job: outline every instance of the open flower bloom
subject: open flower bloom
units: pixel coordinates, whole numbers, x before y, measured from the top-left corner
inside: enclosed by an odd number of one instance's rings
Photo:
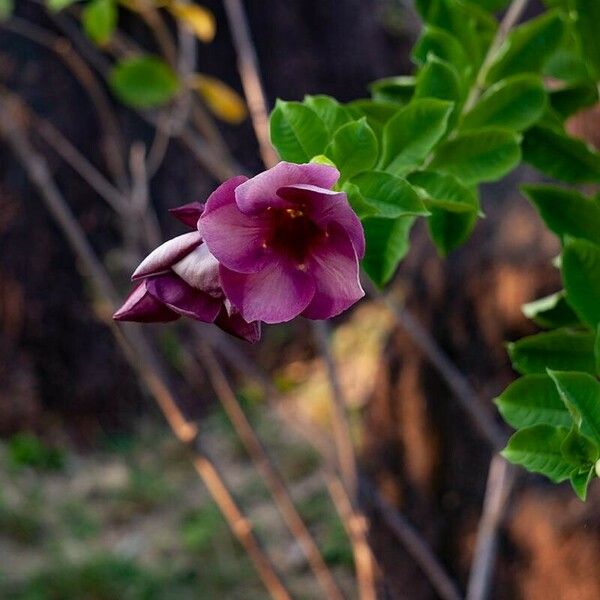
[[[198,228],[209,251],[219,263],[220,283],[225,295],[246,321],[285,322],[299,315],[314,319],[326,319],[341,313],[364,295],[359,279],[359,259],[364,256],[365,242],[362,226],[349,204],[345,193],[331,190],[340,176],[336,168],[319,164],[294,164],[281,162],[274,167],[252,178],[236,177],[224,183],[210,196],[198,221]]]
[[[218,262],[209,252],[197,230],[181,235],[166,242],[149,254],[134,272],[132,279],[139,282],[121,307],[113,316],[115,320],[145,322],[168,322],[183,316],[209,323],[214,323],[227,332],[250,342],[256,342],[260,337],[260,324],[247,322],[225,297],[220,285]],[[185,223],[195,225],[203,207],[198,202],[173,210],[174,215]]]

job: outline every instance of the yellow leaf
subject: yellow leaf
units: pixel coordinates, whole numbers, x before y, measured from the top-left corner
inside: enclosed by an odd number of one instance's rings
[[[219,118],[229,123],[235,124],[239,123],[245,119],[247,114],[246,106],[242,98],[233,89],[223,82],[218,79],[202,74],[196,74],[192,81],[192,88],[196,90],[202,97],[211,111]]]
[[[177,19],[181,21],[190,28],[199,39],[204,42],[211,42],[214,38],[216,27],[214,15],[207,8],[194,4],[188,4],[175,0],[167,5],[167,10]]]

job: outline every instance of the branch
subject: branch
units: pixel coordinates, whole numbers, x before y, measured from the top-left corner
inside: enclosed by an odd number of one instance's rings
[[[224,3],[230,30],[237,55],[239,73],[262,159],[267,168],[271,167],[280,160],[270,142],[267,101],[262,85],[256,52],[251,37],[250,30],[241,0],[224,0]]]
[[[349,526],[350,514],[347,507],[351,507],[350,500],[346,488],[337,477],[331,465],[334,460],[326,439],[316,433],[313,426],[304,422],[296,415],[289,415],[282,410],[281,403],[275,401],[278,395],[267,376],[257,364],[245,357],[243,361],[229,344],[218,344],[218,351],[233,367],[261,385],[270,405],[276,409],[281,408],[276,413],[286,424],[296,431],[323,457],[327,474],[327,487],[349,536],[352,539],[354,529]],[[431,578],[430,572],[434,569],[439,573],[439,583],[433,585],[436,589],[445,587],[439,584],[444,580],[451,583],[445,586],[448,590],[457,588],[436,557],[424,538],[412,527],[398,526],[399,523],[406,525],[407,521],[397,510],[389,505],[369,480],[360,478],[360,492],[372,505],[377,498],[379,508],[386,508],[381,514],[398,540],[427,576]],[[376,560],[370,549],[371,559],[376,565]],[[448,595],[446,600],[454,600],[455,596]]]
[[[203,363],[213,387],[237,434],[260,474],[284,520],[290,532],[296,540],[305,555],[312,570],[324,591],[326,598],[333,600],[343,600],[343,595],[325,562],[313,537],[296,508],[282,476],[262,444],[240,405],[219,363],[208,343],[201,343],[200,347]]]
[[[488,596],[497,550],[497,543],[498,531],[506,512],[511,491],[516,481],[516,470],[503,458],[497,454],[491,459],[481,519],[478,528],[473,560],[467,588],[467,600],[485,600]]]
[[[227,521],[232,531],[246,550],[273,600],[292,600],[252,530],[252,526],[237,505],[224,480],[213,463],[199,444],[197,427],[184,416],[179,407],[177,400],[165,382],[152,350],[139,330],[135,328],[121,328],[110,320],[110,315],[118,305],[118,298],[115,288],[70,209],[54,183],[44,158],[35,152],[29,143],[21,125],[18,101],[0,93],[0,133],[5,137],[75,254],[81,259],[96,290],[107,305],[110,328],[132,366],[155,399],[171,428],[180,441],[188,446],[193,453],[193,464]]]
[[[428,332],[410,312],[400,307],[387,295],[382,294],[367,283],[369,294],[384,305],[391,312],[397,323],[411,338],[443,378],[450,389],[488,442],[497,450],[505,446],[506,436],[503,430],[483,407],[477,394],[465,377]]]
[[[102,132],[100,148],[107,166],[121,191],[126,191],[128,186],[124,158],[123,144],[118,123],[104,89],[99,84],[93,72],[86,63],[74,50],[69,41],[25,20],[18,17],[12,17],[8,20],[0,21],[0,27],[25,38],[54,52],[68,68],[86,92],[92,103],[98,115],[98,122]]]
[[[401,542],[408,554],[412,557],[422,570],[440,597],[446,600],[461,600],[462,597],[457,587],[438,560],[425,540],[401,514],[393,507],[385,499],[367,479],[361,478],[361,490],[380,514],[391,530]]]

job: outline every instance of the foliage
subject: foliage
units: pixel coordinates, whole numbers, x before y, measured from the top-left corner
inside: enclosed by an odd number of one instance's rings
[[[278,100],[270,118],[271,139],[282,159],[294,162],[323,161],[337,165],[341,175],[337,188],[344,190],[363,224],[368,245],[362,267],[377,286],[388,284],[409,247],[410,231],[417,218],[427,219],[430,236],[440,255],[446,255],[467,240],[481,215],[479,188],[482,183],[499,180],[525,161],[546,176],[567,184],[600,183],[600,153],[567,133],[565,122],[573,114],[597,101],[600,75],[600,45],[593,25],[600,17],[598,2],[591,0],[553,3],[544,13],[504,33],[494,12],[506,6],[508,1],[418,0],[416,4],[425,24],[411,55],[416,67],[414,74],[377,80],[370,87],[371,97],[343,104],[328,96],[306,96],[301,102]],[[558,482],[568,478],[577,494],[583,499],[600,454],[600,382],[600,195],[589,197],[579,191],[553,185],[523,186],[523,194],[536,208],[547,227],[561,239],[560,270],[565,289],[524,307],[524,312],[546,331],[509,344],[508,350],[515,369],[523,375],[496,400],[500,411],[508,423],[517,429],[503,453],[507,459]]]
[[[63,452],[58,449],[46,446],[39,438],[32,434],[25,433],[21,433],[12,437],[9,441],[7,447],[7,459],[10,468],[17,470],[28,467],[34,468],[47,471],[55,471],[63,468],[65,458]]]
[[[135,56],[128,55],[119,57],[113,66],[110,76],[110,82],[114,95],[125,104],[138,109],[148,109],[163,106],[177,97],[185,88],[196,92],[215,116],[228,123],[237,124],[246,118],[246,108],[243,100],[233,89],[218,79],[198,72],[183,81],[170,57],[146,54],[140,49]],[[210,43],[216,34],[216,21],[212,12],[203,6],[178,0],[163,0],[155,2],[151,0],[86,0],[79,12],[83,30],[89,39],[100,47],[109,49],[118,36],[120,7],[140,15],[151,28],[155,27],[157,10],[162,10],[187,28],[201,42]],[[67,10],[79,0],[46,0],[47,7],[54,12]],[[0,0],[0,20],[11,16],[14,6],[14,0]],[[165,32],[156,33],[159,44],[164,46]]]

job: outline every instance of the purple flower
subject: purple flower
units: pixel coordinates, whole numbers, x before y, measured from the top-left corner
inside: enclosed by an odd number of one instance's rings
[[[226,296],[247,322],[260,321],[275,323],[288,321],[301,314],[312,319],[326,319],[341,313],[364,295],[359,279],[359,259],[364,256],[365,242],[362,226],[349,204],[345,194],[331,189],[340,176],[336,168],[319,164],[295,164],[281,162],[274,167],[250,179],[238,177],[225,182],[210,196],[198,222],[198,228],[210,252],[219,263],[220,284]]]
[[[118,311],[112,317],[117,320],[143,322],[168,322],[183,316],[209,323],[214,323],[225,331],[250,342],[256,342],[260,337],[260,322],[248,323],[226,298],[220,285],[218,261],[211,254],[197,230],[169,240],[150,253],[134,272],[132,279],[139,282]],[[200,203],[193,203],[173,210],[174,215],[185,223],[195,227],[203,208]]]

